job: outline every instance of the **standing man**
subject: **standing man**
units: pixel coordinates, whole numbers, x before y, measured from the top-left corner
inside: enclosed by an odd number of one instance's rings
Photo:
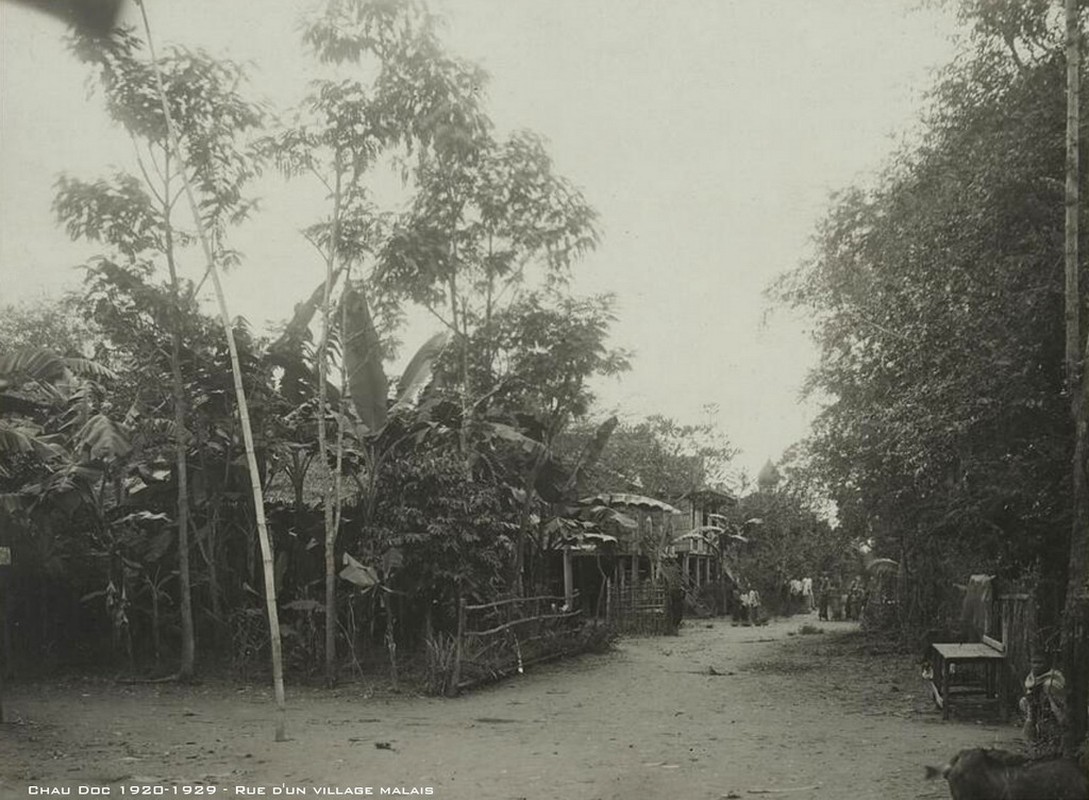
[[[828,616],[829,605],[831,590],[831,582],[826,572],[821,574],[818,584],[818,604],[819,620],[828,621]]]
[[[752,625],[756,626],[760,624],[760,610],[761,600],[759,594],[756,589],[750,589],[750,617]]]

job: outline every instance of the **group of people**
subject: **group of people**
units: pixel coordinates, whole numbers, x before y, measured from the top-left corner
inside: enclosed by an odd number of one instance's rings
[[[734,624],[740,623],[748,626],[760,624],[760,618],[761,599],[757,590],[750,588],[744,591],[735,588],[732,599]]]
[[[809,613],[816,609],[820,620],[860,620],[866,601],[866,589],[860,577],[853,578],[845,589],[839,580],[825,573],[815,582],[809,577],[784,581],[778,600],[784,613],[789,614]],[[729,598],[729,609],[735,624],[755,625],[761,622],[761,599],[758,591],[750,587],[735,586]]]
[[[845,618],[849,620],[860,620],[867,599],[865,587],[859,577],[855,577],[844,591],[839,581],[824,574],[819,580],[817,593],[818,599],[818,615],[820,620],[841,620]]]
[[[787,580],[784,585],[784,608],[788,614],[807,613],[812,611],[815,606],[813,587],[813,582],[811,578],[804,578]]]

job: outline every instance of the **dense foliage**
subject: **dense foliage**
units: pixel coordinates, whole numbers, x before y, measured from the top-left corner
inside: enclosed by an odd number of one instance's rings
[[[810,378],[810,389],[829,398],[807,445],[811,468],[836,502],[841,523],[878,552],[898,560],[915,594],[905,600],[905,622],[925,624],[942,612],[938,604],[967,573],[989,571],[1012,577],[1037,568],[1051,587],[1063,585],[1071,524],[1070,463],[1074,434],[1064,384],[1063,263],[1065,64],[1053,12],[1046,3],[966,5],[966,17],[975,23],[974,48],[941,74],[920,141],[902,152],[874,186],[841,192],[820,228],[815,258],[776,287],[781,299],[812,311],[822,359]]]
[[[230,227],[257,210],[245,193],[249,180],[270,164],[290,178],[313,177],[328,191],[328,204],[303,234],[320,253],[312,281],[319,284],[274,339],[260,336],[239,319],[233,326],[275,554],[275,581],[288,665],[308,675],[324,660],[327,681],[344,665],[371,660],[383,642],[394,669],[397,643],[414,647],[455,625],[458,596],[489,598],[525,589],[542,574],[524,569],[528,550],[538,568],[554,540],[540,533],[545,524],[576,510],[560,506],[589,450],[564,460],[550,450],[553,437],[591,409],[590,379],[627,369],[627,353],[606,346],[612,315],[610,297],[574,297],[565,279],[597,237],[592,209],[553,169],[543,143],[528,131],[498,140],[482,102],[483,72],[445,52],[431,16],[416,2],[331,2],[303,25],[304,40],[318,58],[374,78],[319,81],[282,127],[246,99],[244,73],[234,65],[176,49],[161,60],[165,93],[187,157],[183,164],[171,146],[152,71],[139,38],[127,30],[101,42],[76,38],[72,49],[90,68],[109,112],[136,144],[135,170],[94,181],[63,177],[57,184],[55,214],[68,235],[100,244],[80,296],[7,313],[0,359],[0,546],[11,547],[16,570],[9,586],[10,668],[115,660],[169,670],[179,656],[183,679],[202,661],[228,656],[242,673],[264,664],[261,569],[231,366],[221,332],[198,302],[202,281],[186,280],[177,267],[197,240],[178,212],[183,174],[194,187],[219,266],[242,263],[228,245]],[[450,330],[427,341],[397,379],[385,375],[405,303],[428,305]],[[399,217],[374,205],[366,185],[375,167],[399,164],[413,200]]]

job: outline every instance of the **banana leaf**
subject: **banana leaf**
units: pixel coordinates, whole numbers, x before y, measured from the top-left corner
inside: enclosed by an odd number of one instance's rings
[[[309,339],[309,327],[317,310],[324,300],[325,282],[321,281],[308,298],[295,305],[292,319],[288,322],[280,336],[269,348],[269,352],[282,353],[301,353],[303,343]],[[333,274],[330,291],[335,287],[341,271],[339,269]]]
[[[372,566],[364,565],[346,553],[343,556],[344,568],[339,572],[339,577],[354,584],[364,591],[371,589],[379,584],[378,571]]]
[[[16,385],[27,379],[43,383],[51,383],[61,380],[68,373],[63,359],[43,348],[29,348],[0,355],[0,391]]]
[[[91,459],[99,459],[110,460],[124,457],[131,451],[132,447],[126,434],[117,423],[102,414],[97,414],[89,418],[76,437],[75,450],[82,452],[86,452]]]
[[[599,458],[618,423],[618,418],[614,415],[599,426],[592,437],[586,444],[581,453],[576,467],[571,475],[566,488],[570,491],[576,488],[579,480],[588,469],[592,468]]]
[[[448,339],[446,333],[438,333],[422,345],[407,365],[398,383],[397,392],[398,398],[393,411],[399,410],[410,404],[416,394],[430,378],[434,362],[446,347]]]
[[[369,432],[376,432],[384,426],[387,416],[388,383],[383,369],[380,341],[364,294],[350,286],[344,292],[343,299],[346,321],[343,346],[344,364],[351,396],[358,415]]]

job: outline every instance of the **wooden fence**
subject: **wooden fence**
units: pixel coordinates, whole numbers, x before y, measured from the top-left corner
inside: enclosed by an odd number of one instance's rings
[[[452,672],[447,693],[451,694],[471,686],[519,673],[532,664],[584,650],[583,622],[576,592],[574,608],[567,607],[564,596],[544,596],[504,599],[488,603],[470,604],[463,598],[460,602]]]
[[[617,633],[640,635],[671,635],[677,633],[677,627],[669,612],[670,597],[666,587],[657,583],[642,583],[634,585],[617,586],[610,583],[608,592],[607,623]]]
[[[1025,679],[1034,668],[1032,661],[1033,641],[1036,637],[1036,606],[1034,597],[1028,592],[1001,593],[995,603],[998,620],[995,627],[1000,633],[1006,656],[1007,677],[1013,689],[1011,701],[1015,701],[1022,693]],[[1067,687],[1066,708],[1072,719],[1072,729],[1075,740],[1082,741],[1086,736],[1089,695],[1089,595],[1081,594],[1078,598],[1073,626],[1074,636],[1073,674],[1064,675]],[[1056,668],[1065,669],[1067,665],[1061,664],[1061,656],[1053,642],[1043,643]]]
[[[1025,592],[1001,593],[996,600],[997,619],[992,622],[992,631],[989,635],[999,640],[1003,646],[1006,658],[1007,679],[1012,689],[1010,700],[1014,702],[1020,697],[1024,680],[1032,668],[1031,657],[1032,642],[1035,635],[1035,604],[1031,595]]]

